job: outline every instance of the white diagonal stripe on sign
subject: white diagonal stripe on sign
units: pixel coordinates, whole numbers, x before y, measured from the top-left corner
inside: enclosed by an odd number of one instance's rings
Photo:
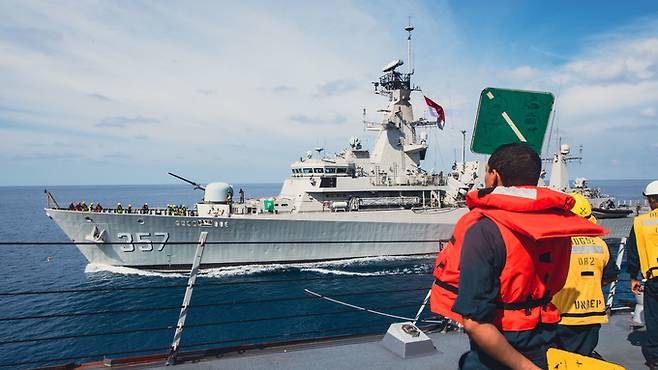
[[[502,112],[502,115],[505,120],[512,129],[520,141],[524,142],[528,142],[527,141],[518,128],[506,112]]]

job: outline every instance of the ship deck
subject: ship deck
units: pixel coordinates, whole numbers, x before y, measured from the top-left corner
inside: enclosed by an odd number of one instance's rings
[[[381,343],[383,335],[374,335],[343,338],[333,338],[297,343],[281,344],[266,348],[240,349],[220,353],[209,351],[195,353],[181,354],[184,361],[173,368],[184,370],[217,369],[221,368],[236,369],[341,369],[352,368],[375,369],[457,369],[460,355],[469,349],[468,339],[465,334],[456,332],[450,333],[435,332],[428,334],[436,348],[435,352],[403,359],[386,349]],[[628,311],[611,315],[609,324],[602,326],[599,343],[596,350],[608,361],[622,365],[627,369],[640,369],[645,367],[640,345],[645,339],[645,329],[633,330],[631,324],[631,315]],[[113,363],[112,368],[151,369],[173,369],[164,365],[164,356],[154,356],[147,358],[124,359]],[[105,368],[109,365],[98,362],[85,364],[81,367],[86,369]]]

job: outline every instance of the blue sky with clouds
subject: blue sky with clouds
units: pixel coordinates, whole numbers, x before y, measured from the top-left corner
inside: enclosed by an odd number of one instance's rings
[[[361,114],[366,107],[369,120],[377,120],[376,110],[386,105],[385,98],[373,95],[370,81],[376,80],[383,65],[396,58],[406,59],[406,39],[402,29],[410,15],[416,29],[414,36],[415,82],[431,97],[444,106],[447,114],[446,130],[430,132],[431,149],[424,168],[448,169],[461,143],[459,129],[472,129],[480,91],[486,86],[552,91],[557,97],[556,125],[564,142],[584,146],[584,162],[571,167],[572,176],[595,178],[645,178],[658,176],[658,4],[654,1],[613,2],[587,1],[504,1],[496,2],[466,1],[387,2],[324,2],[112,1],[59,2],[5,1],[0,3],[0,185],[170,183],[169,170],[203,181],[276,182],[288,175],[290,163],[308,150],[319,145],[334,153],[346,146],[350,136],[360,136],[371,145],[375,139],[364,135]],[[415,99],[417,116],[424,113],[420,94]]]

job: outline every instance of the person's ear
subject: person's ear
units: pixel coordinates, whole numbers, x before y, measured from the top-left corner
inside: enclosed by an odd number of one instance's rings
[[[491,171],[494,177],[494,182],[493,187],[500,186],[502,186],[503,185],[502,180],[499,173],[496,169],[491,170]]]

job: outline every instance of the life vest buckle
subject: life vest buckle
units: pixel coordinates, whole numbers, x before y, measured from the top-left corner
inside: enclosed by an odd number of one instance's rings
[[[525,315],[526,316],[530,316],[532,314],[531,307],[527,307],[524,309]],[[531,293],[528,297],[528,301],[532,301],[533,300],[533,296]]]

